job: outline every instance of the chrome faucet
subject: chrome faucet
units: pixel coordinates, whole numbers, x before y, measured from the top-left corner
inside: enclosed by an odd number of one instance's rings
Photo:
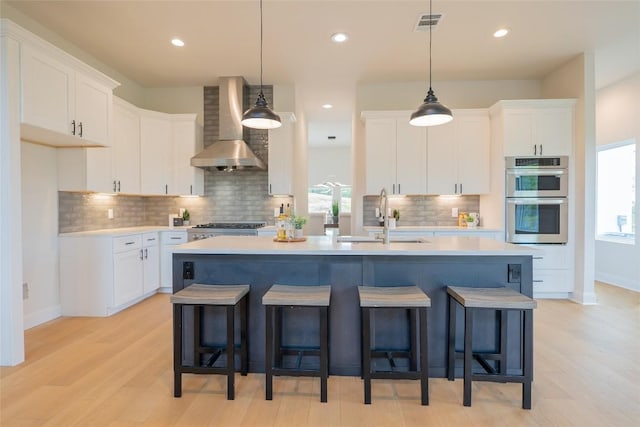
[[[379,198],[379,211],[382,212],[383,222],[383,230],[382,241],[385,245],[390,242],[389,220],[388,209],[388,199],[386,189],[382,188]],[[384,201],[384,210],[382,210],[383,206],[383,199]]]

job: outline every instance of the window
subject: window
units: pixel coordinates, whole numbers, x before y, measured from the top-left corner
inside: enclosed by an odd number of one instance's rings
[[[597,214],[597,235],[599,239],[622,241],[634,244],[635,237],[636,193],[636,145],[634,140],[600,146],[597,155],[597,200],[596,204]]]
[[[308,193],[308,212],[325,213],[332,211],[332,200],[339,200],[339,212],[347,213],[351,211],[351,187],[342,184],[334,186],[323,184],[309,188]]]

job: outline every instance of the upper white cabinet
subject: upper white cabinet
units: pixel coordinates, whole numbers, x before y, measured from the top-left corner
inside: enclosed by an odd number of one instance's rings
[[[111,183],[113,192],[129,194],[138,194],[141,192],[140,175],[140,118],[137,107],[136,107],[114,96],[114,136],[113,140],[111,172],[112,176]]]
[[[453,110],[454,120],[446,124],[427,128],[428,151],[427,156],[427,194],[484,194],[490,192],[490,126],[488,112],[485,108],[475,110]]]
[[[21,126],[21,138],[25,140],[48,145],[77,147],[88,146],[111,146],[112,92],[118,83],[74,59],[60,50],[41,41],[37,47],[25,41],[21,45],[21,91],[22,97]]]
[[[386,189],[388,194],[426,194],[426,157],[427,147],[426,128],[410,126],[408,120],[411,113],[406,111],[364,111],[361,116],[366,122],[366,142],[365,146],[366,156],[366,194],[378,194],[382,188]]]
[[[269,130],[268,143],[268,167],[269,195],[293,195],[293,153],[295,137],[295,125],[296,119],[294,114],[290,112],[277,112],[282,121],[282,126],[278,128]]]
[[[202,129],[196,122],[196,114],[171,114],[172,138],[171,144],[173,151],[172,161],[173,163],[173,184],[170,189],[172,193],[182,195],[204,195],[204,169],[191,166],[190,159],[203,149],[203,140]]]
[[[502,140],[504,145],[504,156],[546,156],[571,155],[573,142],[574,114],[575,99],[552,99],[550,100],[518,100],[500,101],[490,108],[491,118],[501,121]]]

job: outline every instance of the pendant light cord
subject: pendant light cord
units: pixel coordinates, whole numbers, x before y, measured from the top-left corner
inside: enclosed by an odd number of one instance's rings
[[[432,83],[432,29],[433,23],[432,4],[432,0],[430,0],[429,19],[429,88],[431,91]]]
[[[262,0],[260,0],[260,90],[262,94],[263,88],[263,5]]]

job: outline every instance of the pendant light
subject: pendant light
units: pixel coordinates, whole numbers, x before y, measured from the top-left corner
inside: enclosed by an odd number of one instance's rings
[[[440,103],[435,95],[431,86],[432,72],[432,61],[431,57],[433,14],[432,13],[432,0],[430,0],[430,8],[429,13],[431,21],[429,27],[429,89],[423,104],[419,106],[417,110],[411,115],[409,123],[415,126],[434,126],[450,122],[453,118],[451,110],[444,105]]]
[[[260,91],[255,106],[244,112],[241,123],[244,126],[257,129],[272,129],[280,127],[282,124],[279,116],[270,109],[263,93],[263,29],[262,6],[262,0],[260,0]]]

